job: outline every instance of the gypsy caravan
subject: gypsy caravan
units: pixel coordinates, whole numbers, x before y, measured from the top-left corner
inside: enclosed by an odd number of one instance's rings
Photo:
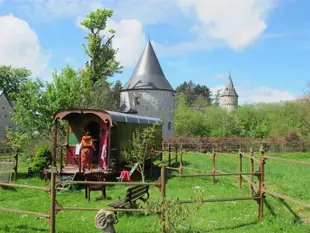
[[[61,152],[59,158],[60,165],[58,171],[62,174],[71,174],[82,173],[81,166],[80,146],[81,140],[85,133],[89,132],[93,139],[96,150],[93,152],[92,161],[93,168],[90,172],[94,172],[113,173],[122,170],[125,164],[122,154],[122,150],[131,147],[131,142],[133,134],[137,129],[141,130],[156,123],[159,125],[156,137],[156,149],[161,150],[162,134],[162,123],[161,119],[109,111],[85,109],[65,109],[54,113],[53,126],[53,154],[56,155],[57,148],[57,128],[59,127],[58,120],[67,121],[66,128],[65,158],[63,158],[63,154]],[[56,156],[53,156],[53,165],[57,165],[57,160]],[[62,165],[64,161],[66,165]]]

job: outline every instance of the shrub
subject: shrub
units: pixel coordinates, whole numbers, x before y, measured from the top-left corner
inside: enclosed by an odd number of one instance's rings
[[[287,142],[299,142],[300,138],[297,133],[293,131],[294,132],[287,133],[285,136],[286,143]]]
[[[42,146],[41,146],[36,150],[34,158],[32,164],[32,166],[35,171],[42,170],[50,165],[51,165],[52,159],[52,155],[50,150],[48,146],[44,145]]]

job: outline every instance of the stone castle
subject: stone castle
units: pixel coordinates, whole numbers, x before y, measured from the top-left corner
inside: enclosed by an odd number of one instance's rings
[[[125,113],[138,114],[142,116],[154,117],[163,119],[163,136],[168,137],[174,136],[174,119],[175,97],[176,92],[167,79],[160,65],[150,40],[148,40],[137,64],[131,77],[124,86],[121,91],[120,98],[120,111]],[[227,108],[229,111],[237,109],[238,105],[238,96],[236,92],[230,74],[225,89],[221,95],[221,106]]]
[[[229,111],[232,111],[237,109],[238,107],[238,97],[239,97],[234,87],[232,79],[230,75],[229,74],[228,80],[223,91],[221,95],[221,106]]]
[[[167,80],[161,67],[151,43],[149,39],[131,77],[121,90],[120,101],[120,107],[122,112],[137,113],[140,115],[145,116],[162,118],[164,123],[163,128],[163,136],[174,136],[174,111],[175,91]]]

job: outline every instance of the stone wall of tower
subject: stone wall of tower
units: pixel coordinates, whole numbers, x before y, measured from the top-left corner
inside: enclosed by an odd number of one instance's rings
[[[16,127],[11,118],[11,114],[13,111],[12,107],[7,98],[4,94],[0,94],[0,139],[5,139],[6,137],[6,129],[7,127],[11,127],[14,131]]]
[[[221,105],[224,109],[225,108],[230,111],[236,110],[238,107],[238,97],[236,96],[222,96],[221,99]]]
[[[175,93],[171,91],[155,90],[130,90],[126,91],[122,91],[121,94],[120,105],[124,104],[130,108],[138,111],[138,115],[158,118],[162,116],[163,122],[164,122],[163,129],[163,136],[174,136],[174,113],[175,97]]]

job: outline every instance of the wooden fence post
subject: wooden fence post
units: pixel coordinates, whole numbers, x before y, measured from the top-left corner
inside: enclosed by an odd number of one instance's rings
[[[264,166],[265,162],[264,153],[263,149],[261,149],[260,156],[260,167],[259,169],[260,173],[259,178],[259,197],[258,201],[259,203],[258,220],[261,221],[263,216],[263,212],[264,198]]]
[[[176,164],[178,160],[178,145],[179,144],[175,143],[175,160]]]
[[[14,166],[15,175],[14,179],[16,182],[17,178],[18,168],[18,164],[19,160],[18,162],[19,158],[19,151],[17,148],[15,158],[15,168]]]
[[[253,156],[254,158],[254,153],[252,148],[250,148],[250,156],[251,154],[250,163],[250,172],[253,173],[254,173],[254,161]],[[250,176],[249,188],[250,186],[250,197],[253,197],[253,189],[252,185],[254,180],[253,177],[254,177],[252,173]]]
[[[170,167],[171,163],[171,147],[169,143],[168,150],[168,164]]]
[[[180,151],[180,156],[179,169],[179,174],[182,174],[183,166],[183,161],[182,156],[183,158],[183,153],[184,152]]]
[[[242,159],[243,155],[242,157],[241,149],[239,149],[239,154],[238,158],[239,162],[239,173],[242,173]],[[239,189],[243,188],[242,187],[242,175],[240,174],[238,178]]]
[[[55,209],[56,195],[55,187],[56,175],[56,167],[54,166],[52,166],[51,171],[50,192],[50,227],[50,233],[55,233],[56,219]]]
[[[164,202],[166,194],[166,168],[167,167],[163,166],[161,168],[161,175],[160,179],[161,185],[161,194],[162,202]],[[160,217],[161,223],[161,233],[165,233],[165,211],[162,206],[162,208]]]
[[[215,184],[215,175],[214,177],[215,171],[215,158],[216,154],[214,150],[213,149],[212,158],[212,171],[211,171],[213,175],[212,178],[212,184]]]

